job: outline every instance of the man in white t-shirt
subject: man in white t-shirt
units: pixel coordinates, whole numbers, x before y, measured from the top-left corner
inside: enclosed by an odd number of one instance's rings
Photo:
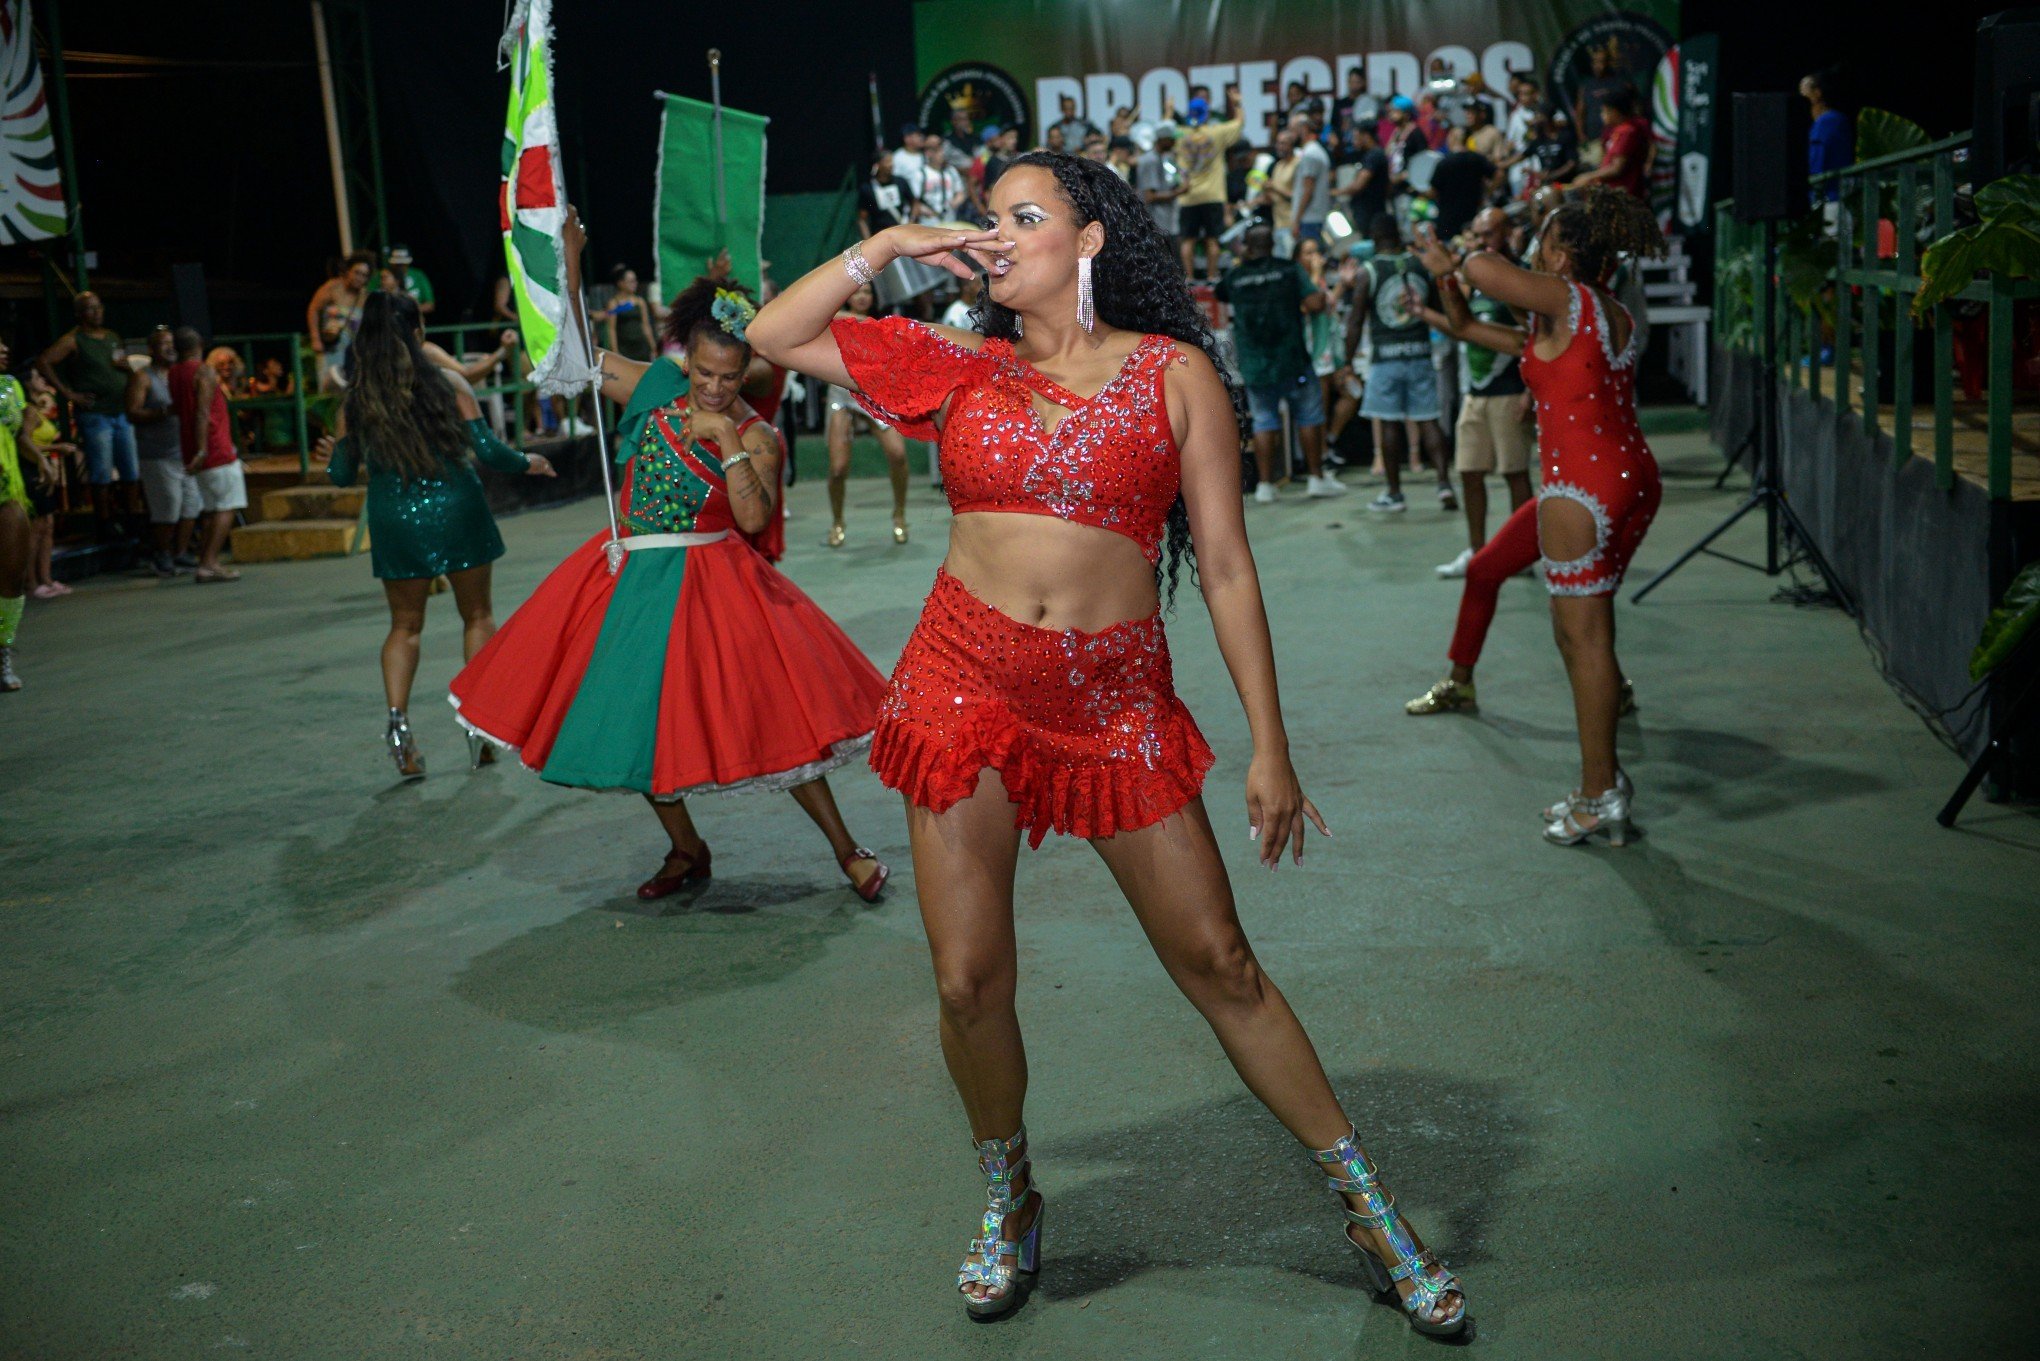
[[[968,206],[967,188],[961,172],[948,164],[947,146],[938,139],[929,139],[923,151],[923,163],[916,173],[905,178],[915,200],[914,215],[919,221],[948,222],[964,220]]]
[[[902,129],[900,147],[892,153],[893,170],[896,177],[910,185],[917,182],[923,165],[926,144],[939,143],[940,139],[926,136],[918,126],[909,124]]]

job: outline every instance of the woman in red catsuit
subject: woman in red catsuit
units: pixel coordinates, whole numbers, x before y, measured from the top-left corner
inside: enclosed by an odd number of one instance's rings
[[[1243,938],[1219,849],[1198,791],[1213,755],[1174,691],[1159,605],[1195,546],[1199,582],[1254,737],[1246,782],[1247,819],[1266,866],[1302,849],[1307,823],[1323,824],[1302,792],[1288,756],[1261,593],[1244,529],[1239,471],[1243,437],[1239,396],[1212,358],[1214,341],[1170,247],[1133,191],[1104,165],[1064,154],[1019,156],[991,187],[988,231],[890,227],[795,284],[762,310],[748,332],[761,355],[852,391],[869,412],[913,437],[935,439],[954,518],[947,557],[882,703],[870,761],[906,798],[918,893],[937,975],[942,1049],[965,1106],[989,1189],[984,1216],[956,1281],[974,1317],[1012,1309],[1040,1262],[1043,1212],[1021,1125],[1028,1070],[1015,1009],[1014,871],[1022,832],[1035,844],[1051,831],[1088,839],[1108,865],[1169,973],[1207,1019],[1249,1087],[1309,1150],[1348,1203],[1349,1234],[1378,1290],[1394,1289],[1419,1330],[1457,1333],[1466,1321],[1461,1289],[1394,1209],[1330,1087],[1308,1037]],[[920,258],[966,274],[961,248],[988,271],[987,335],[896,319],[835,319],[850,293],[897,258]]]
[[[1473,708],[1473,674],[1502,582],[1542,557],[1555,631],[1573,689],[1582,758],[1581,782],[1572,794],[1545,810],[1547,839],[1568,846],[1601,836],[1620,846],[1629,836],[1633,788],[1616,759],[1616,730],[1627,687],[1614,652],[1614,595],[1658,507],[1661,480],[1634,413],[1637,349],[1632,318],[1604,287],[1620,256],[1661,254],[1663,238],[1649,207],[1619,191],[1597,187],[1567,201],[1546,220],[1530,270],[1485,251],[1459,258],[1427,232],[1420,241],[1425,265],[1442,281],[1445,312],[1429,319],[1458,338],[1521,356],[1524,378],[1535,398],[1542,467],[1540,497],[1520,508],[1470,563],[1450,653],[1451,673],[1409,706],[1411,713]],[[1471,286],[1533,318],[1529,332],[1474,319],[1458,282],[1462,273]]]

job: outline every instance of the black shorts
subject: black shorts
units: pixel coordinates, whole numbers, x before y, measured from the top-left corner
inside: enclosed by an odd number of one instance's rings
[[[1187,241],[1195,241],[1201,239],[1218,239],[1225,230],[1224,203],[1206,203],[1194,205],[1182,205],[1179,209],[1179,239]]]

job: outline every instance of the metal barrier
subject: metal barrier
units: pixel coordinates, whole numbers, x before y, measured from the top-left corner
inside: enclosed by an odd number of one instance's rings
[[[316,392],[317,357],[302,332],[215,336],[214,346],[231,348],[240,356],[247,373],[254,375],[262,359],[282,357],[291,380],[288,394],[229,397],[229,414],[288,412],[302,476],[311,473],[310,430],[314,415],[329,429],[337,412],[339,395]],[[513,443],[521,448],[528,435],[525,395],[536,391],[525,379],[521,352],[500,367],[507,371],[502,381],[474,385],[477,399],[504,397],[508,404],[507,423],[514,435]],[[495,341],[504,330],[518,330],[514,324],[497,321],[440,324],[424,328],[426,337],[441,344],[458,359],[467,353],[467,337],[479,332],[489,341],[483,352],[495,350]],[[314,380],[308,392],[307,375]]]
[[[1758,229],[1734,221],[1732,199],[1716,204],[1717,262],[1714,303],[1717,333],[1725,347],[1761,355],[1757,327],[1767,321],[1775,327],[1782,372],[1772,376],[1832,402],[1839,412],[1855,412],[1873,436],[1880,428],[1883,354],[1887,329],[1891,354],[1892,438],[1896,462],[1901,466],[1914,455],[1914,380],[1916,328],[1910,304],[1923,287],[1918,265],[1924,247],[1956,230],[1957,155],[1971,140],[1966,133],[1810,178],[1815,194],[1835,186],[1839,197],[1780,230],[1776,259],[1758,261]],[[1983,304],[1987,313],[1986,488],[1994,501],[2011,500],[2016,303],[2040,297],[2040,282],[1997,275],[1973,281],[1953,297]],[[1931,310],[1933,459],[1938,486],[1948,489],[1955,482],[1955,314],[1946,301]],[[1826,394],[1823,353],[1827,328],[1833,332],[1833,388]],[[1772,306],[1771,289],[1781,289],[1780,306]]]

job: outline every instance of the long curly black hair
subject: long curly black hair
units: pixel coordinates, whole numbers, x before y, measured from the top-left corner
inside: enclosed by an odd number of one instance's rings
[[[718,290],[725,290],[742,296],[756,307],[756,299],[749,289],[733,278],[719,279],[704,275],[696,278],[672,300],[668,307],[663,337],[668,344],[691,350],[696,334],[707,335],[723,344],[737,346],[745,350],[747,361],[751,351],[748,342],[730,334],[712,312]]]
[[[1144,334],[1159,334],[1203,349],[1224,382],[1244,444],[1248,420],[1243,392],[1230,375],[1220,355],[1206,314],[1192,297],[1176,249],[1160,231],[1135,191],[1105,164],[1062,153],[1035,151],[1016,157],[1005,170],[1032,165],[1048,170],[1083,225],[1099,222],[1106,241],[1092,263],[1096,317],[1111,326]],[[1186,507],[1180,494],[1166,517],[1166,556],[1156,567],[1157,583],[1171,609],[1183,567],[1188,566],[1193,584],[1198,578]],[[974,314],[985,336],[1010,340],[1019,338],[1019,316],[992,301],[986,289]]]

